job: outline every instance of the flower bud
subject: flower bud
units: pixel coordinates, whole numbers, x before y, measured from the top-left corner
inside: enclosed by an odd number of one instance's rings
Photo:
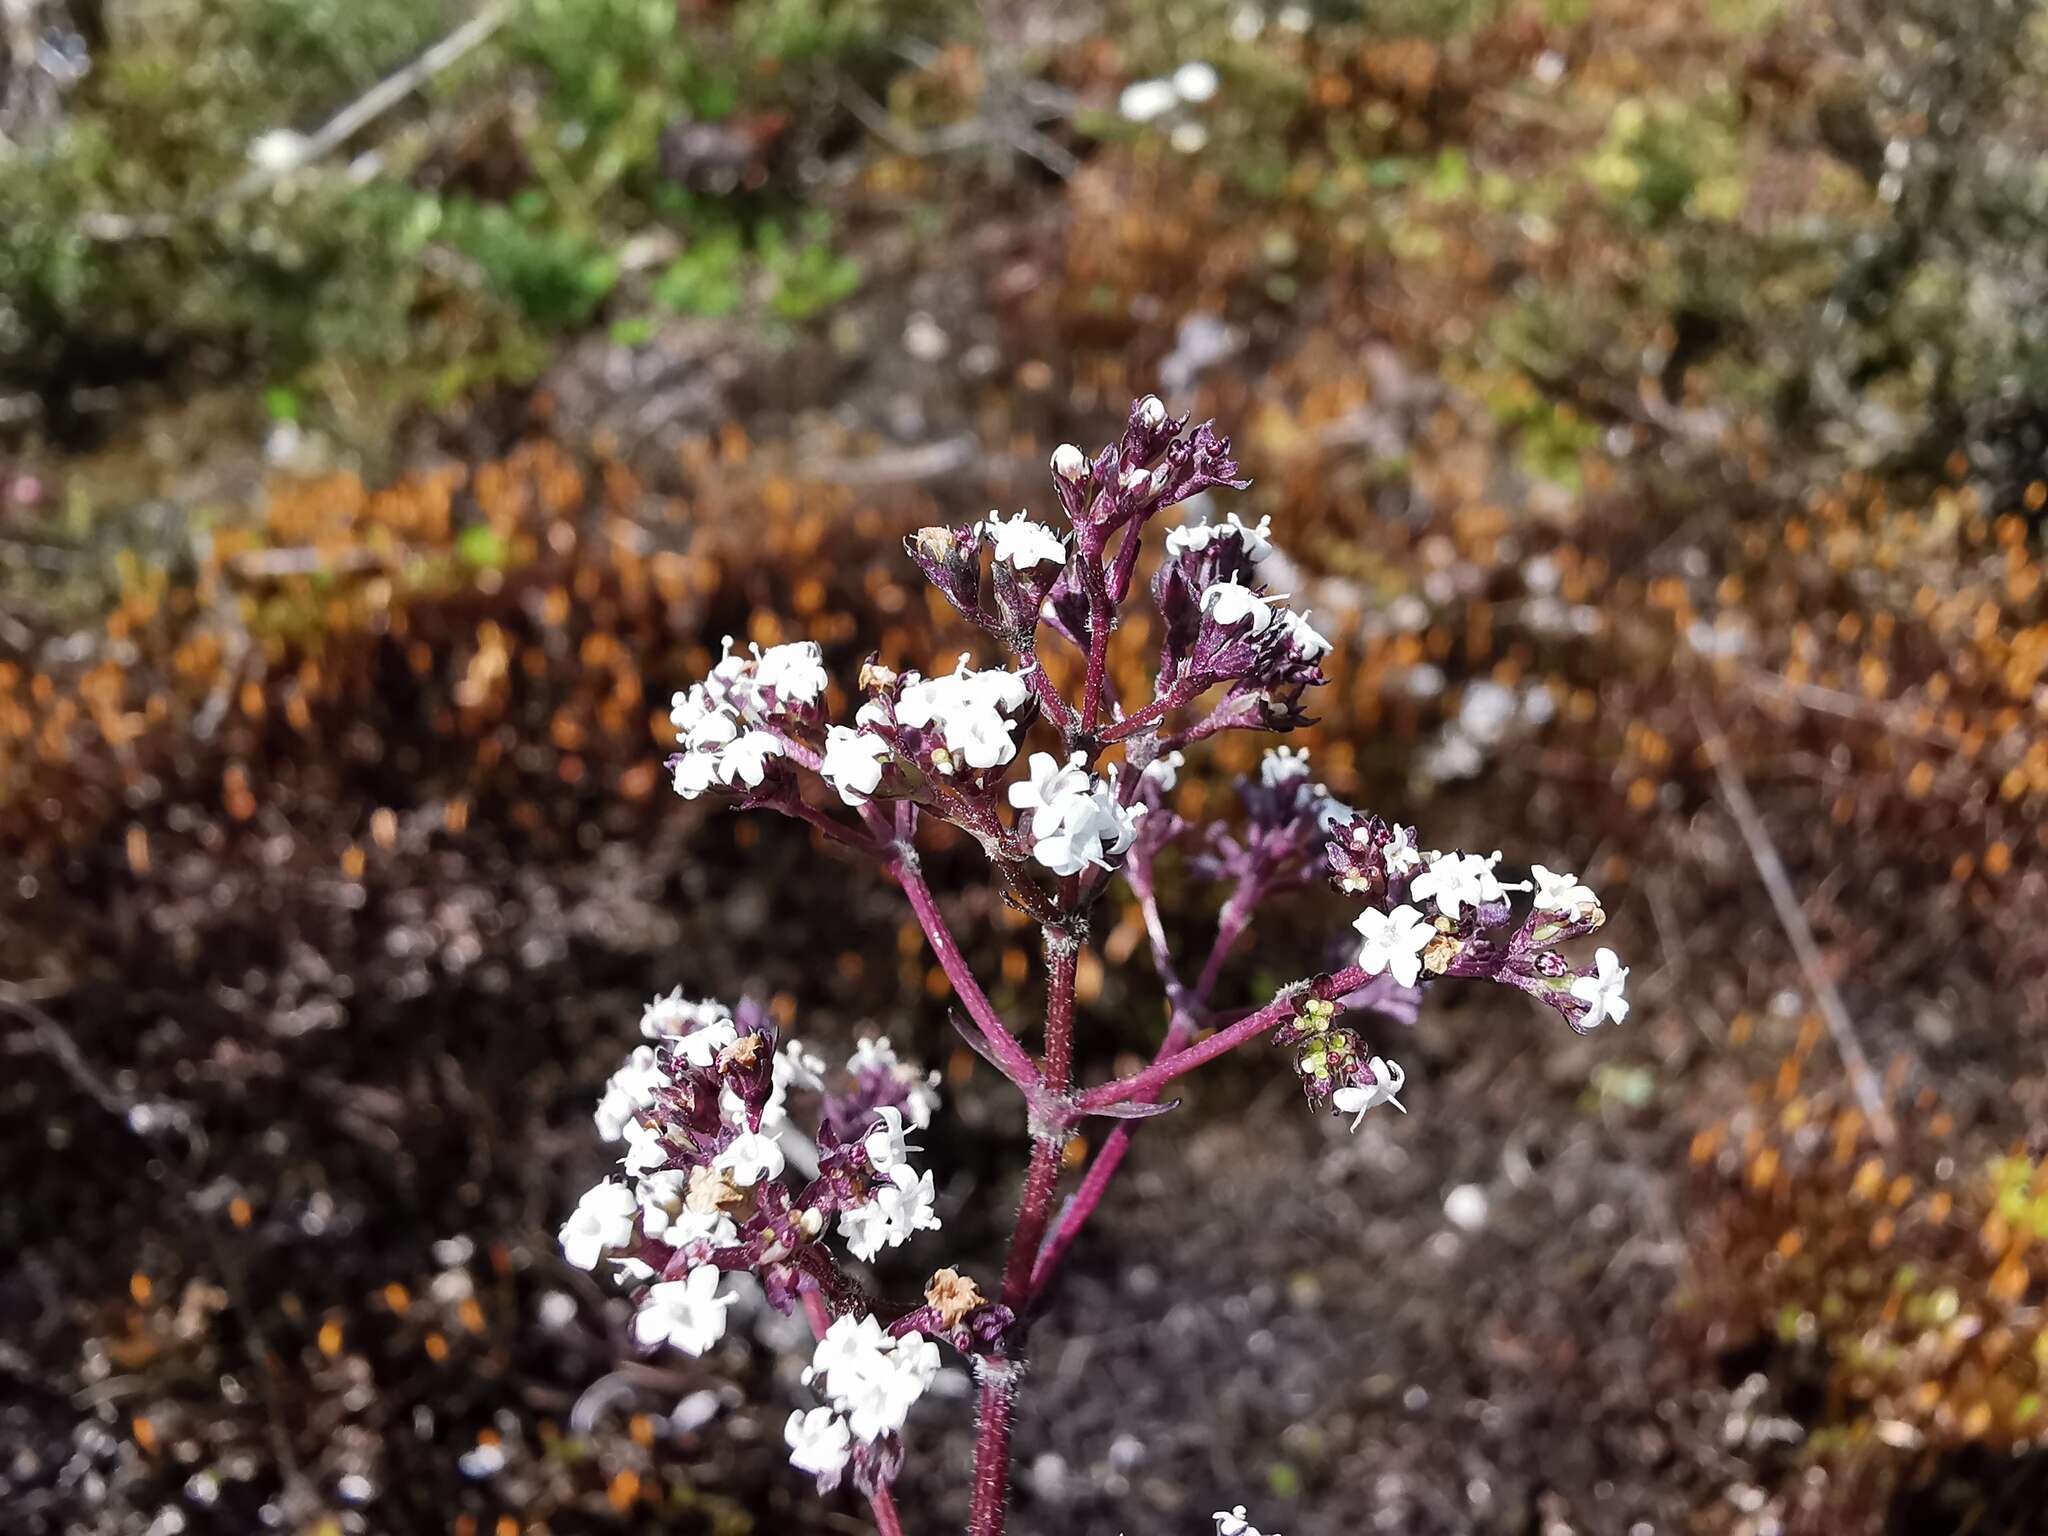
[[[1078,482],[1087,474],[1088,461],[1080,448],[1072,443],[1062,443],[1054,451],[1051,457],[1051,469],[1055,475],[1065,480]]]
[[[1163,402],[1155,395],[1147,395],[1140,400],[1134,410],[1134,415],[1139,424],[1150,429],[1157,429],[1167,421],[1167,410]]]

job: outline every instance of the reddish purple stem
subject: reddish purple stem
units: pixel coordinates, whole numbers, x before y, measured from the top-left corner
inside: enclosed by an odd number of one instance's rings
[[[889,870],[905,893],[933,951],[954,990],[985,1039],[994,1060],[1016,1084],[1028,1092],[1039,1084],[1039,1075],[1028,1054],[1004,1024],[971,971],[913,857],[907,854],[890,862]]]

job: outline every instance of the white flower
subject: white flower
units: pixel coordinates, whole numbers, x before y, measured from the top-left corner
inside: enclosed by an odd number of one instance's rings
[[[736,786],[743,783],[749,788],[758,788],[764,780],[768,758],[785,755],[785,749],[777,737],[765,730],[748,730],[719,752],[717,763],[718,777],[727,784]]]
[[[626,1122],[639,1112],[654,1107],[658,1090],[671,1085],[671,1078],[657,1064],[657,1053],[653,1047],[644,1045],[635,1048],[628,1060],[609,1080],[596,1114],[597,1127],[602,1140],[619,1141],[625,1133]]]
[[[1316,661],[1333,649],[1332,643],[1308,624],[1308,610],[1296,613],[1291,610],[1283,610],[1280,617],[1297,651],[1305,660]]]
[[[688,1170],[676,1169],[655,1172],[642,1178],[638,1187],[643,1233],[672,1247],[682,1247],[694,1241],[707,1240],[715,1246],[726,1246],[738,1242],[737,1224],[722,1211],[690,1211],[686,1203],[690,1174]]]
[[[1087,473],[1088,465],[1087,457],[1079,447],[1071,443],[1063,443],[1054,450],[1049,463],[1054,474],[1069,481],[1078,481]]]
[[[1216,623],[1227,626],[1250,620],[1250,635],[1261,634],[1272,621],[1273,613],[1269,601],[1235,581],[1223,581],[1209,586],[1202,594],[1200,601],[1201,612],[1212,615]]]
[[[772,1137],[759,1132],[747,1131],[742,1133],[713,1159],[713,1166],[728,1173],[735,1184],[743,1188],[751,1187],[765,1179],[779,1178],[785,1166],[784,1155],[778,1142]]]
[[[713,710],[699,716],[684,738],[686,746],[692,751],[715,753],[740,735],[740,724],[735,714],[722,710]]]
[[[1590,888],[1579,882],[1578,877],[1570,873],[1551,871],[1539,863],[1531,867],[1537,885],[1533,904],[1536,910],[1572,914],[1586,908],[1598,905],[1598,897]]]
[[[1616,951],[1601,946],[1596,952],[1594,974],[1578,977],[1571,985],[1570,992],[1574,998],[1587,1005],[1583,1026],[1591,1029],[1610,1018],[1617,1024],[1625,1021],[1630,1005],[1623,995],[1630,969],[1620,965]]]
[[[1332,1106],[1340,1112],[1355,1114],[1351,1129],[1355,1132],[1367,1112],[1381,1104],[1391,1104],[1405,1115],[1405,1106],[1401,1105],[1397,1097],[1405,1081],[1405,1073],[1399,1065],[1377,1055],[1369,1060],[1368,1067],[1375,1081],[1369,1085],[1358,1085],[1339,1088],[1332,1096]]]
[[[1368,908],[1353,923],[1362,940],[1357,962],[1370,976],[1388,972],[1403,986],[1414,986],[1420,973],[1422,952],[1436,935],[1435,929],[1415,907],[1403,903],[1386,913]]]
[[[1417,900],[1434,899],[1443,915],[1456,922],[1464,905],[1475,907],[1502,899],[1510,889],[1527,889],[1526,885],[1506,886],[1493,873],[1502,855],[1497,851],[1489,856],[1456,852],[1432,852],[1422,855],[1427,867],[1414,880],[1410,892]]]
[[[935,1191],[931,1172],[917,1173],[901,1162],[889,1170],[887,1183],[878,1182],[868,1203],[840,1212],[840,1232],[853,1256],[869,1262],[884,1248],[900,1246],[921,1230],[937,1230],[942,1225],[935,1212]]]
[[[898,1338],[891,1337],[871,1315],[855,1319],[841,1315],[819,1341],[804,1379],[818,1387],[848,1419],[852,1435],[869,1444],[902,1428],[911,1407],[936,1378],[941,1360],[936,1344],[915,1331]]]
[[[715,1022],[730,1022],[730,1011],[714,1000],[694,1001],[682,997],[681,987],[669,993],[657,995],[644,1008],[640,1025],[643,1036],[649,1039],[668,1041]]]
[[[772,646],[758,657],[753,681],[758,689],[774,689],[781,706],[813,704],[824,694],[829,681],[819,645],[811,640]]]
[[[706,1019],[695,1028],[672,1043],[672,1051],[692,1068],[707,1069],[714,1066],[720,1053],[739,1039],[737,1024],[721,1008],[718,1014]]]
[[[623,1183],[607,1180],[584,1192],[576,1210],[559,1231],[559,1239],[568,1262],[585,1271],[592,1270],[609,1250],[621,1249],[632,1242],[639,1205],[632,1189]]]
[[[629,1172],[646,1173],[663,1168],[669,1160],[670,1152],[659,1130],[635,1118],[627,1121],[623,1128],[628,1149],[622,1161]]]
[[[1012,804],[1021,804],[1020,791],[1035,803],[1030,824],[1035,859],[1058,875],[1073,875],[1089,865],[1109,869],[1109,860],[1127,850],[1135,836],[1137,822],[1149,809],[1142,802],[1125,808],[1116,793],[1114,771],[1108,779],[1092,780],[1073,766],[1042,777],[1038,776],[1040,754],[1034,756],[1034,783],[1012,785]]]
[[[684,799],[695,799],[709,790],[716,781],[717,759],[708,753],[685,753],[677,756],[672,763],[672,781],[675,792]]]
[[[1203,61],[1188,61],[1176,69],[1171,79],[1175,91],[1181,100],[1193,104],[1200,104],[1213,98],[1218,88],[1218,76],[1214,68]]]
[[[1229,1511],[1217,1511],[1211,1515],[1216,1524],[1216,1536],[1262,1536],[1261,1532],[1250,1524],[1246,1516],[1246,1506],[1239,1504]],[[1281,1536],[1277,1531],[1269,1536]]]
[[[1262,784],[1269,788],[1278,788],[1305,780],[1310,772],[1309,753],[1304,749],[1281,746],[1269,750],[1262,760],[1260,774]]]
[[[1186,764],[1184,754],[1179,751],[1172,751],[1154,759],[1144,770],[1144,780],[1149,783],[1156,784],[1162,792],[1170,793],[1177,787],[1179,770]]]
[[[1223,523],[1194,523],[1175,528],[1167,534],[1165,545],[1169,557],[1186,552],[1202,553],[1218,538],[1236,538],[1250,557],[1257,559],[1270,551],[1272,546],[1269,534],[1272,519],[1263,516],[1256,526],[1245,525],[1234,511]]]
[[[999,767],[1014,758],[1015,747],[1004,711],[1021,708],[1029,698],[1029,686],[1020,675],[1001,669],[977,671],[968,666],[964,655],[952,675],[914,681],[904,688],[896,706],[899,721],[918,728],[937,727],[947,752],[977,771]]]
[[[793,1038],[786,1043],[773,1064],[772,1075],[775,1088],[781,1092],[791,1088],[814,1092],[823,1089],[824,1061]]]
[[[828,728],[820,771],[825,780],[835,788],[846,804],[858,806],[875,794],[892,751],[887,742],[872,732],[835,725]]]
[[[1050,527],[1029,520],[1021,510],[1006,523],[993,510],[980,527],[992,543],[993,559],[1005,562],[1020,570],[1043,563],[1064,565],[1067,555],[1064,543]]]
[[[731,1294],[720,1295],[715,1292],[722,1274],[714,1265],[696,1267],[684,1280],[659,1282],[650,1288],[634,1318],[633,1331],[640,1344],[651,1346],[666,1342],[693,1356],[702,1355],[716,1344],[726,1329],[726,1312],[736,1298]]]
[[[1029,758],[1027,779],[1012,782],[1006,796],[1012,808],[1031,813],[1030,827],[1035,835],[1057,829],[1073,797],[1086,794],[1090,779],[1085,767],[1087,754],[1076,752],[1064,766],[1048,753],[1037,752]]]
[[[1179,97],[1171,81],[1166,79],[1153,79],[1135,82],[1125,88],[1119,97],[1119,112],[1126,120],[1137,123],[1149,122],[1173,110],[1179,103]]]
[[[868,1131],[862,1141],[874,1170],[881,1174],[891,1174],[895,1168],[907,1162],[908,1153],[921,1149],[908,1144],[903,1114],[896,1106],[884,1106],[875,1111],[880,1122]]]
[[[851,1457],[851,1433],[844,1419],[833,1408],[821,1406],[807,1411],[793,1409],[785,1425],[785,1439],[790,1448],[790,1463],[798,1470],[835,1484]]]
[[[1393,828],[1393,837],[1384,850],[1383,858],[1390,877],[1396,877],[1421,867],[1424,857],[1409,840],[1409,829],[1398,825]]]

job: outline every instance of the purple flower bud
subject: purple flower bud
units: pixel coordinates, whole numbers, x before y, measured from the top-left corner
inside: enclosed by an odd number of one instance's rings
[[[906,538],[904,547],[911,560],[948,602],[965,617],[980,625],[986,620],[981,608],[980,530],[978,524],[960,528],[927,525]]]

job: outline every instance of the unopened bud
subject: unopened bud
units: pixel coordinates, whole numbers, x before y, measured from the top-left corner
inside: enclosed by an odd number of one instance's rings
[[[1078,481],[1085,476],[1088,466],[1088,461],[1080,448],[1072,443],[1063,443],[1056,448],[1051,457],[1051,468],[1056,475],[1069,481]]]
[[[1147,395],[1138,403],[1136,414],[1140,423],[1146,427],[1155,429],[1163,425],[1167,419],[1167,410],[1163,402],[1155,395]]]

